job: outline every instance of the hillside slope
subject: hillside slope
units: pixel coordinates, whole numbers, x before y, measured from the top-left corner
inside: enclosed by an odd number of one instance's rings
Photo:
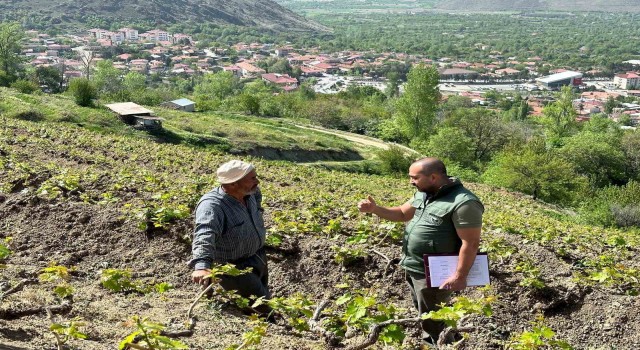
[[[206,149],[220,150],[234,154],[259,156],[267,159],[284,160],[300,162],[323,161],[347,161],[362,160],[370,151],[364,147],[356,146],[351,142],[321,132],[302,129],[287,121],[255,117],[238,114],[207,112],[190,113],[150,106],[156,116],[163,118],[164,131],[150,134],[142,131],[137,131],[121,122],[113,113],[105,108],[83,108],[76,105],[67,95],[30,95],[20,94],[15,90],[0,87],[0,110],[7,115],[23,115],[34,120],[39,120],[74,124],[106,132],[174,144],[189,144]]]
[[[71,340],[73,346],[83,349],[113,349],[133,329],[127,320],[137,314],[180,331],[199,288],[190,283],[186,262],[189,258],[194,206],[201,194],[215,186],[215,167],[235,156],[187,145],[166,143],[74,124],[37,120],[32,113],[4,113],[0,136],[0,241],[13,252],[5,258],[0,254],[0,292],[15,291],[0,299],[0,345],[22,349],[52,349],[55,341],[49,330],[51,322],[65,323],[78,316],[86,321],[87,340]],[[492,316],[474,316],[465,320],[476,328],[463,348],[477,350],[503,348],[508,342],[516,342],[541,314],[545,324],[577,349],[640,349],[640,298],[640,264],[637,259],[640,243],[638,232],[577,225],[563,211],[518,194],[482,185],[468,184],[486,205],[482,249],[490,254],[492,290],[467,289],[463,295],[475,298],[486,292],[497,296]],[[369,193],[384,205],[403,203],[413,192],[406,179],[325,171],[287,163],[247,158],[258,167],[269,234],[270,284],[276,297],[288,298],[289,313],[267,326],[268,330],[258,349],[323,349],[325,340],[313,332],[292,330],[297,318],[304,322],[311,314],[296,313],[296,307],[312,311],[325,297],[334,300],[343,294],[364,295],[375,300],[362,311],[373,317],[395,305],[398,318],[414,316],[401,270],[397,267],[403,224],[390,224],[358,213],[355,203]],[[241,342],[241,334],[252,329],[249,319],[230,304],[219,301],[199,304],[194,311],[198,319],[193,336],[180,338],[192,349],[222,349]],[[140,284],[171,283],[174,288],[164,293],[112,292],[99,283],[106,269],[133,269],[132,279]],[[50,263],[74,267],[65,282],[37,278]],[[73,298],[62,300],[52,292],[59,282],[73,286]],[[347,320],[345,304],[332,303],[322,317],[337,315]],[[60,306],[49,321],[41,306]],[[356,331],[356,337],[344,340],[347,345],[363,341],[363,332]],[[408,339],[417,340],[415,329],[408,329]]]
[[[53,24],[68,23],[85,23],[99,19],[107,19],[111,22],[117,22],[124,25],[139,23],[147,23],[160,26],[185,22],[200,23],[232,24],[243,26],[252,26],[276,30],[301,31],[323,31],[328,29],[319,24],[309,21],[269,0],[206,0],[202,1],[192,0],[140,0],[122,1],[108,0],[104,1],[88,0],[73,1],[69,0],[52,1],[34,0],[0,0],[0,18],[16,19],[21,18],[29,22],[28,16],[42,18]]]

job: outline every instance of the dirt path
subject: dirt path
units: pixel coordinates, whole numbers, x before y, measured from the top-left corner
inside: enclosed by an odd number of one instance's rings
[[[304,129],[312,130],[320,132],[337,136],[353,142],[359,143],[364,145],[369,146],[375,147],[381,149],[388,149],[391,145],[396,146],[404,150],[409,153],[419,155],[419,152],[405,146],[394,143],[388,143],[378,139],[370,137],[348,132],[340,131],[314,126],[307,126],[296,124],[294,126]]]

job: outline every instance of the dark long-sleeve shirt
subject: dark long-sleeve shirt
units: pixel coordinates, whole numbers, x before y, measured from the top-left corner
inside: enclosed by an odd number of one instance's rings
[[[263,218],[263,210],[261,206],[262,195],[258,189],[255,194],[245,197],[246,207],[236,199],[225,192],[220,186],[202,196],[197,206],[195,216],[195,226],[192,247],[192,259],[188,264],[197,270],[210,268],[212,263],[225,263],[254,255],[264,245],[266,233]]]

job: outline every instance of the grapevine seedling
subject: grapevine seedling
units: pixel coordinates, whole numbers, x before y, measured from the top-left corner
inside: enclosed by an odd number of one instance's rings
[[[192,303],[187,313],[187,323],[190,328],[195,322],[192,315],[193,314],[193,310],[202,297],[211,293],[212,293],[213,289],[217,287],[216,291],[216,295],[226,297],[231,300],[234,300],[239,307],[248,307],[249,303],[249,300],[238,295],[233,291],[226,291],[218,285],[221,280],[220,277],[223,275],[237,276],[248,273],[251,273],[252,269],[248,268],[243,270],[238,269],[232,264],[221,265],[215,264],[210,268],[210,274],[208,277],[210,280],[209,285],[201,291]]]
[[[367,253],[361,248],[352,248],[336,246],[332,246],[331,249],[335,252],[334,257],[334,261],[339,264],[343,266],[347,266],[361,258],[366,257]]]
[[[165,327],[164,325],[152,322],[145,318],[142,319],[138,316],[133,316],[129,324],[134,325],[137,329],[122,340],[119,345],[118,349],[122,350],[130,348],[144,350],[165,350],[188,349],[188,346],[178,340],[175,340],[161,334]],[[139,338],[138,342],[134,341]]]
[[[8,248],[8,244],[11,239],[9,238],[11,237],[8,237],[4,239],[4,244],[0,242],[0,268],[4,268],[7,266],[3,264],[2,263],[8,256],[12,254],[12,251]]]
[[[341,220],[339,219],[331,219],[327,222],[329,223],[324,227],[323,232],[329,236],[332,236],[338,234],[342,231],[342,227]]]
[[[140,287],[138,284],[131,280],[131,271],[127,270],[111,269],[106,269],[102,271],[101,278],[101,284],[106,288],[112,291],[117,292],[127,292],[140,291]]]
[[[545,284],[541,277],[540,269],[536,267],[532,261],[527,259],[527,260],[519,262],[516,267],[516,271],[522,272],[524,276],[523,280],[520,283],[521,286],[528,287],[536,289],[541,289],[545,287]]]
[[[307,319],[312,317],[314,309],[314,303],[301,293],[296,293],[295,295],[288,297],[279,297],[270,299],[266,302],[274,311],[278,311],[287,316],[287,320],[291,326],[297,330],[302,331],[309,330]],[[261,304],[261,298],[251,307],[255,308]]]
[[[65,195],[71,192],[80,190],[80,175],[71,173],[64,169],[60,174],[49,179],[42,184],[37,191],[38,195],[51,200],[56,199],[62,195]]]
[[[59,298],[63,299],[69,297],[73,295],[73,288],[67,283],[70,279],[70,271],[75,271],[75,268],[68,269],[67,267],[60,265],[56,265],[55,262],[51,262],[48,267],[44,268],[41,272],[39,276],[39,280],[44,283],[47,282],[55,282],[57,281],[62,282],[55,287],[54,292]]]
[[[515,247],[507,243],[505,239],[499,238],[501,239],[495,239],[484,242],[481,248],[482,251],[491,254],[492,257],[499,257],[501,264],[503,264],[505,259],[509,259],[517,250]]]
[[[533,324],[533,329],[529,331],[525,331],[520,334],[513,337],[511,341],[507,344],[506,349],[513,350],[525,350],[548,349],[553,349],[572,350],[573,348],[570,344],[562,340],[555,340],[554,338],[556,334],[552,329],[544,325],[544,317],[540,314],[536,316],[536,320]]]
[[[249,322],[252,327],[252,329],[242,335],[243,342],[239,345],[231,345],[224,350],[233,350],[252,349],[254,346],[259,345],[262,339],[266,334],[267,329],[268,325],[266,322],[255,315],[251,315],[251,321]]]
[[[458,321],[464,317],[471,314],[481,314],[487,317],[492,316],[492,309],[491,304],[496,300],[494,296],[488,296],[475,300],[460,296],[456,298],[451,306],[444,306],[438,310],[427,313],[421,316],[422,319],[431,319],[444,322],[448,326],[454,328],[454,329],[458,327]]]
[[[106,288],[117,293],[126,293],[135,292],[143,294],[147,294],[155,290],[158,293],[162,294],[173,288],[171,284],[166,282],[150,285],[146,285],[140,282],[133,280],[131,271],[127,269],[126,270],[116,269],[104,269],[101,274],[101,284]]]
[[[58,349],[62,349],[67,342],[72,339],[84,340],[88,337],[85,333],[81,332],[81,328],[85,326],[85,324],[80,318],[75,318],[67,323],[53,323],[50,328],[56,338]]]

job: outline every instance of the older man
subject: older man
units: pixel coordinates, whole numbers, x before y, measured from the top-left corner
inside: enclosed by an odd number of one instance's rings
[[[403,239],[403,256],[400,264],[405,270],[405,278],[410,289],[413,302],[420,314],[438,309],[441,303],[449,301],[452,292],[466,289],[466,278],[475,259],[479,245],[484,207],[476,196],[462,185],[459,180],[448,176],[443,162],[435,158],[424,158],[413,163],[409,169],[410,183],[418,190],[411,199],[399,207],[379,207],[371,196],[358,203],[359,211],[373,213],[384,219],[400,222],[408,222]],[[438,253],[458,253],[459,259],[456,272],[440,286],[429,288],[426,282],[423,255]],[[445,323],[426,320],[421,323],[423,334],[423,342],[435,344]]]
[[[194,269],[192,276],[193,282],[206,286],[209,282],[210,266],[214,263],[224,264],[231,263],[241,269],[252,268],[252,273],[238,276],[222,276],[220,284],[225,290],[236,290],[242,296],[270,297],[266,256],[264,249],[266,231],[263,220],[262,197],[258,186],[259,182],[254,165],[238,160],[233,160],[221,165],[216,172],[220,186],[205,194],[200,200],[196,208],[194,238],[192,245],[193,259],[189,262]]]

